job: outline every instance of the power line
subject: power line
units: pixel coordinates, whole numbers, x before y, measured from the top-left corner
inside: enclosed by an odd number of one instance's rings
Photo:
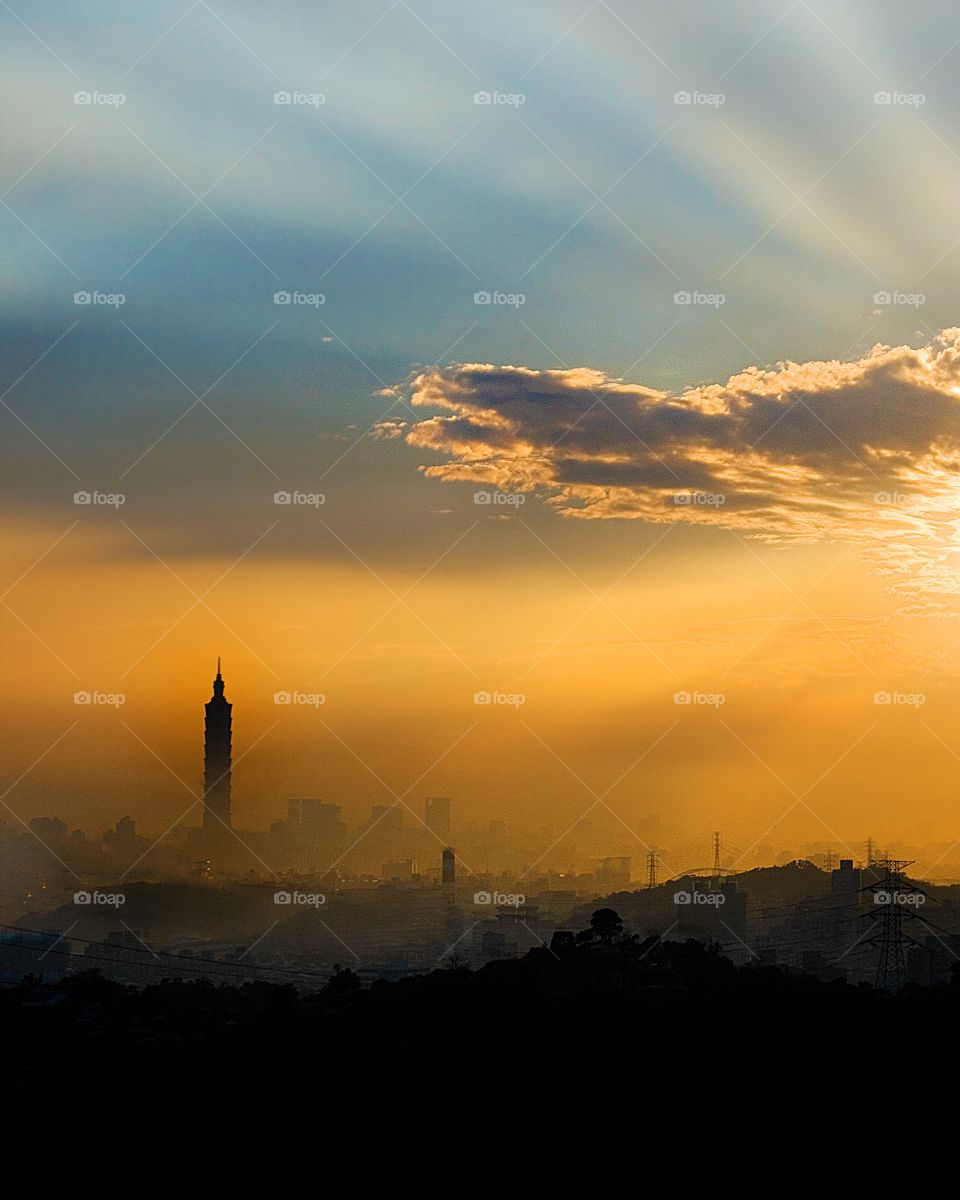
[[[161,963],[172,961],[189,963],[198,974],[210,967],[240,975],[246,972],[258,974],[266,972],[314,982],[325,981],[325,976],[275,966],[251,964],[246,968],[239,962],[232,963],[221,960],[205,959],[164,951],[156,952],[144,944],[143,951],[127,943],[116,943],[118,956],[129,950],[138,956],[136,962],[121,965],[144,966],[144,954],[151,954]],[[0,929],[43,937],[50,936],[54,931],[33,929],[0,923]],[[88,946],[104,946],[105,942],[77,936],[66,937],[61,935],[63,941],[75,942]],[[116,964],[119,960],[109,956],[89,955],[85,953],[83,959],[95,959]],[[58,951],[52,948],[49,953],[73,958],[67,951]],[[32,948],[12,942],[6,946],[22,950]]]

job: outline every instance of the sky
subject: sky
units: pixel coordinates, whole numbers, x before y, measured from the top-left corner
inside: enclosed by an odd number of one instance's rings
[[[554,838],[589,812],[616,851],[644,858],[643,822],[657,813],[666,842],[702,845],[721,827],[741,858],[817,840],[858,855],[868,835],[947,862],[958,827],[956,482],[960,345],[956,299],[960,16],[946,3],[797,3],[455,2],[299,3],[25,3],[3,3],[2,549],[0,787],[12,823],[46,811],[93,830],[130,812],[154,835],[178,818],[200,785],[200,716],[219,653],[235,710],[235,819],[264,829],[294,794],[322,795],[358,819],[374,804],[449,793],[464,820],[506,820]],[[76,692],[123,697],[123,704],[75,704]],[[324,699],[283,706],[275,692]]]

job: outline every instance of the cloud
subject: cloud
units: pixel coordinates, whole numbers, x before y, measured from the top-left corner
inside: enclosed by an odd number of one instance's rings
[[[410,384],[411,405],[436,412],[410,424],[392,422],[382,432],[443,458],[421,466],[428,478],[489,485],[511,492],[538,492],[561,516],[578,519],[637,519],[653,522],[691,522],[730,528],[770,541],[858,540],[875,550],[889,572],[926,572],[925,588],[937,590],[936,576],[954,550],[960,494],[960,328],[950,328],[921,348],[877,346],[859,361],[784,362],[771,369],[751,367],[723,382],[672,394],[621,381],[595,369],[539,370],[518,366],[459,364],[419,373]]]
[[[411,403],[443,410],[405,429],[408,443],[446,455],[448,462],[424,468],[428,477],[493,484],[505,490],[545,490],[561,514],[585,518],[631,517],[656,520],[684,519],[734,524],[787,536],[818,535],[851,525],[853,514],[879,520],[877,494],[900,487],[891,504],[931,498],[938,484],[952,489],[960,445],[960,330],[948,330],[923,349],[876,347],[859,362],[786,363],[773,370],[751,368],[721,384],[705,385],[676,396],[623,382],[591,369],[539,371],[521,367],[468,364],[432,370],[413,379]],[[723,498],[716,505],[683,503],[699,490]]]

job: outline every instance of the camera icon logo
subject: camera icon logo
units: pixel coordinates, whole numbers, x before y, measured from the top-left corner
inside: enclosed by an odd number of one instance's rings
[[[292,501],[292,496],[290,492],[283,491],[274,492],[273,500],[276,505],[290,505]]]
[[[489,305],[492,301],[492,296],[490,292],[484,291],[479,291],[474,293],[473,300],[474,304],[479,305]]]
[[[73,900],[76,905],[90,905],[92,901],[92,896],[90,892],[86,891],[78,891],[74,893]]]
[[[690,692],[682,691],[674,692],[673,699],[675,704],[680,705],[688,705],[692,703],[692,696]]]
[[[674,892],[673,900],[676,905],[688,905],[692,903],[692,898],[690,893],[685,891]]]
[[[474,894],[474,903],[477,905],[490,905],[492,902],[492,893],[485,891],[479,891]]]
[[[273,697],[275,705],[291,705],[293,697],[291,693],[287,691],[276,691]]]
[[[681,105],[689,105],[692,101],[692,94],[688,91],[679,91],[674,93],[673,100],[674,104]]]
[[[92,301],[92,296],[90,292],[84,291],[79,291],[74,293],[73,300],[76,305],[89,305]]]
[[[892,102],[892,94],[888,91],[879,91],[874,94],[873,100],[876,105],[890,105]]]
[[[73,500],[75,505],[89,505],[92,501],[92,493],[85,491],[81,491],[74,493]]]
[[[476,105],[490,105],[492,102],[492,94],[487,91],[479,91],[474,94],[473,100]]]
[[[73,99],[74,104],[79,105],[90,105],[92,101],[92,94],[87,91],[74,92]]]
[[[92,702],[92,694],[87,691],[74,692],[73,702],[78,705],[90,705]]]
[[[288,905],[292,904],[292,894],[288,891],[277,891],[274,895],[274,903],[278,905]]]
[[[291,304],[292,298],[292,293],[285,291],[274,292],[273,299],[274,305],[287,305]]]
[[[492,697],[490,692],[481,691],[474,693],[473,698],[474,703],[480,705],[489,705],[492,701]]]
[[[274,92],[273,99],[274,104],[281,105],[290,105],[292,102],[292,93],[285,91]]]
[[[674,293],[673,300],[674,304],[679,305],[687,305],[691,304],[692,298],[691,293],[687,291],[679,291]]]

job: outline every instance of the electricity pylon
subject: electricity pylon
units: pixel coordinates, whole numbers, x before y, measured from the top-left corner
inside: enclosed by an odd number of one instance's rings
[[[884,872],[883,877],[877,882],[869,884],[864,890],[872,892],[873,906],[866,916],[878,924],[877,930],[866,942],[879,948],[875,985],[877,989],[896,992],[900,990],[906,981],[906,944],[920,944],[904,930],[904,917],[916,920],[918,904],[922,902],[913,897],[926,896],[921,889],[906,878],[904,870],[914,860],[878,859],[872,864]]]
[[[652,850],[647,853],[647,888],[657,888],[657,872],[658,862],[656,852]]]

